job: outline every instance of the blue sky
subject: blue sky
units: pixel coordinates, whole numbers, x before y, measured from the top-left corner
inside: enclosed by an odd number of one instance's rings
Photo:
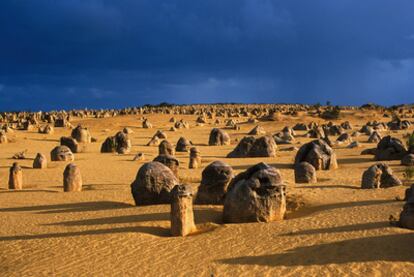
[[[323,103],[330,99],[331,103],[356,105],[371,102],[387,105],[414,102],[414,1],[410,0],[339,0],[335,1],[307,0],[272,1],[268,0],[184,0],[180,1],[162,0],[64,0],[1,0],[0,5],[0,110],[14,110],[18,109],[43,110],[66,108],[112,108],[163,102],[182,103],[235,102],[266,102]]]

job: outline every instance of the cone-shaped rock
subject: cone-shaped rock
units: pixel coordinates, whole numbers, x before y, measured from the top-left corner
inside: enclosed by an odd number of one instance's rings
[[[63,181],[64,191],[66,192],[70,192],[74,191],[78,192],[82,190],[82,179],[80,169],[73,163],[71,163],[66,166],[63,176]]]
[[[48,168],[47,167],[47,160],[46,156],[40,153],[38,153],[35,158],[33,162],[33,168],[40,169]]]
[[[230,142],[230,137],[227,132],[217,128],[213,128],[210,133],[209,140],[209,145],[212,146],[229,145],[231,141]]]

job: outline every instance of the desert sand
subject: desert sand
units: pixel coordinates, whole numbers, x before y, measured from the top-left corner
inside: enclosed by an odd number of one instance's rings
[[[99,119],[85,118],[73,118],[72,125],[83,123],[99,141],[89,145],[86,153],[75,154],[75,163],[81,170],[84,185],[82,192],[63,193],[62,175],[67,162],[51,162],[49,153],[59,142],[59,137],[71,135],[69,128],[55,128],[55,133],[50,135],[40,134],[36,131],[16,131],[8,136],[15,142],[0,145],[0,276],[7,276],[359,276],[412,276],[414,272],[414,231],[391,226],[389,222],[390,215],[398,218],[404,202],[395,200],[403,197],[405,190],[411,183],[405,179],[399,161],[387,162],[405,185],[386,189],[360,190],[362,172],[375,163],[372,156],[360,156],[362,149],[376,147],[374,143],[367,143],[367,136],[363,135],[355,139],[363,145],[359,148],[349,149],[344,146],[333,146],[338,157],[339,169],[319,172],[317,184],[295,184],[292,166],[296,151],[282,151],[291,145],[279,145],[277,157],[267,158],[224,158],[237,145],[236,138],[241,139],[257,124],[240,124],[241,130],[227,130],[233,142],[227,146],[208,146],[208,137],[212,127],[224,127],[212,123],[196,126],[196,115],[175,115],[190,123],[191,128],[170,132],[170,115],[162,114],[145,115],[155,127],[143,130],[139,115],[130,115]],[[199,232],[187,237],[170,237],[170,205],[135,206],[129,187],[140,166],[158,155],[158,147],[145,146],[157,130],[167,131],[169,141],[175,144],[181,135],[189,139],[200,149],[203,160],[202,168],[188,169],[188,153],[176,153],[180,163],[179,174],[181,182],[195,187],[199,185],[203,168],[215,160],[226,161],[238,173],[259,162],[264,162],[279,169],[287,188],[288,195],[301,205],[297,208],[289,207],[285,220],[266,223],[222,224],[222,206],[194,205],[194,213]],[[131,136],[133,145],[131,155],[100,154],[100,145],[106,137],[113,135],[125,127],[131,128],[134,132]],[[7,189],[8,171],[14,160],[10,158],[16,153],[27,149],[27,159],[18,161],[23,168],[24,191],[11,191]],[[274,133],[299,122],[325,122],[319,118],[300,115],[283,117],[278,121],[257,123],[270,133]],[[338,123],[348,119],[357,131],[368,121],[376,119],[385,122],[389,121],[376,112],[347,111]],[[50,162],[47,169],[32,169],[33,159],[38,152],[45,154]],[[389,134],[400,139],[413,128],[402,131],[383,131],[383,135]],[[131,161],[137,152],[145,153],[145,161]],[[298,136],[296,147],[313,139]],[[241,121],[248,118],[236,118]]]

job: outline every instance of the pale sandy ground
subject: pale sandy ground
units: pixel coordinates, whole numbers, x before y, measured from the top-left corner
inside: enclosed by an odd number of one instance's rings
[[[76,163],[81,169],[84,181],[84,191],[77,193],[62,193],[62,176],[66,162],[50,162],[48,170],[31,170],[32,160],[38,151],[49,155],[50,150],[57,145],[60,136],[71,134],[69,129],[57,128],[54,135],[42,135],[35,132],[16,131],[12,137],[17,141],[0,147],[0,276],[304,276],[409,276],[414,274],[414,232],[390,226],[388,220],[390,215],[398,216],[404,202],[394,200],[396,196],[402,196],[406,186],[376,190],[359,190],[362,171],[374,163],[371,156],[360,156],[361,149],[376,146],[366,143],[366,135],[358,138],[364,147],[352,150],[336,147],[340,168],[334,171],[318,172],[318,185],[295,185],[291,166],[295,152],[279,152],[276,158],[225,159],[225,155],[235,146],[207,147],[209,132],[213,126],[195,127],[195,116],[175,116],[189,121],[192,126],[190,130],[167,132],[169,141],[175,143],[182,134],[200,148],[203,158],[203,167],[215,160],[227,161],[238,172],[263,160],[279,169],[288,186],[288,193],[302,198],[306,205],[300,210],[289,214],[283,222],[240,224],[221,224],[221,206],[194,206],[196,222],[206,232],[183,238],[169,237],[169,205],[134,207],[129,186],[143,162],[131,161],[136,152],[145,152],[147,162],[156,156],[158,148],[144,146],[157,129],[168,130],[171,125],[168,121],[170,115],[150,115],[149,119],[155,125],[154,129],[142,129],[138,116],[81,120],[100,141],[90,145],[88,153],[76,154]],[[114,134],[126,126],[132,127],[133,152],[129,155],[99,154],[100,145],[104,138]],[[28,159],[19,162],[23,167],[25,191],[17,192],[7,191],[8,168],[13,162],[11,155],[24,149],[28,150]],[[188,170],[188,154],[178,153],[180,163],[180,176],[185,183],[190,183],[196,187],[200,180],[202,169]],[[298,118],[286,118],[281,122],[259,123],[268,131],[279,131],[285,126],[311,119]],[[373,117],[366,114],[349,117],[356,130]],[[256,124],[243,124],[240,131],[229,130],[232,139],[243,137]],[[389,163],[401,179],[403,170],[397,160]],[[392,135],[401,137],[405,130]],[[299,138],[302,143],[310,139]],[[290,146],[279,146],[280,150]]]

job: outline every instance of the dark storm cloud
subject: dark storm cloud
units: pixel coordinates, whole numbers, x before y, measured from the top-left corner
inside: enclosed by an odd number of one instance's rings
[[[414,2],[409,0],[401,1],[371,0],[363,1],[350,0],[328,1],[279,1],[261,0],[201,1],[189,0],[177,1],[147,0],[137,1],[79,0],[57,1],[47,0],[25,1],[5,0],[0,2],[0,109],[40,109],[82,107],[117,107],[164,101],[181,103],[200,102],[313,102],[330,100],[335,103],[348,104],[359,104],[370,101],[386,104],[413,102],[414,68]]]

